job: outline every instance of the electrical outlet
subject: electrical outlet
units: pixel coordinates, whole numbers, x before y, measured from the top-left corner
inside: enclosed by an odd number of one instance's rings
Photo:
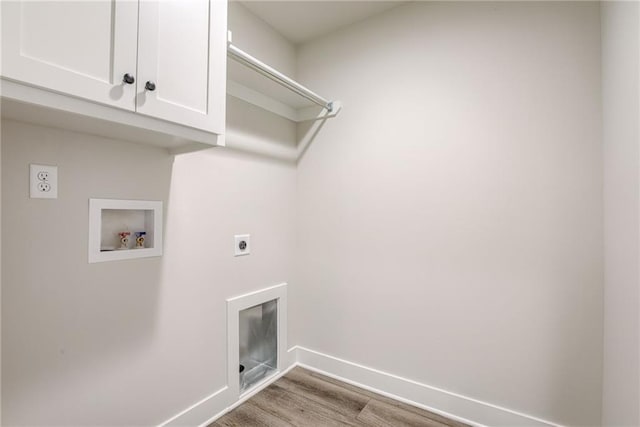
[[[56,199],[58,191],[57,178],[57,166],[30,164],[30,198],[39,198]]]
[[[235,249],[234,256],[241,256],[250,254],[250,234],[245,234],[241,235],[234,235],[235,245]]]
[[[46,193],[51,191],[51,185],[47,182],[38,182],[37,186],[38,192]]]

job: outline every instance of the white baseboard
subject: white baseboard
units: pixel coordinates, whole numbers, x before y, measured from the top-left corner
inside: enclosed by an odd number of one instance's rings
[[[203,422],[211,418],[211,414],[217,414],[223,411],[229,406],[229,388],[226,386],[165,421],[161,423],[158,427],[196,426],[203,424]]]
[[[300,366],[353,385],[442,415],[475,426],[513,427],[517,426],[538,427],[562,427],[556,423],[441,389],[331,356],[296,345],[287,351],[285,362],[286,368],[269,378],[247,393],[235,399],[231,389],[226,386],[162,423],[159,427],[193,426],[204,427],[233,409],[284,375],[295,366]]]
[[[559,424],[458,394],[444,390],[344,360],[302,347],[296,346],[291,350],[295,350],[297,364],[301,366],[339,380],[442,415],[463,422],[476,426],[532,426],[560,427]]]
[[[234,399],[234,392],[227,386],[224,387],[160,424],[158,427],[179,427],[193,426],[204,427],[221,417],[241,404],[280,378],[296,366],[296,347],[288,350],[286,354],[285,369],[269,377],[256,386],[250,391],[240,396],[240,399]]]
[[[237,407],[279,379],[296,366],[292,365],[283,371],[277,373],[266,379],[257,385],[247,393],[241,395],[239,399],[220,411],[214,412],[209,412],[209,414],[214,413],[213,417],[209,416],[205,421],[197,424],[198,427],[205,427],[216,420]]]

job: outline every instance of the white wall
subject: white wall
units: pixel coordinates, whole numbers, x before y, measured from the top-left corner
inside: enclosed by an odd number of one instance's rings
[[[603,393],[603,426],[640,426],[640,336],[639,320],[640,276],[639,268],[640,210],[640,158],[638,121],[640,117],[639,100],[640,93],[639,76],[640,34],[639,7],[637,2],[616,2],[602,2],[603,144],[604,148],[605,218],[604,362]]]
[[[118,424],[130,416],[138,423],[149,422],[145,399],[141,399],[139,410],[128,408],[130,401],[149,394],[149,387],[162,380],[153,378],[160,373],[157,357],[146,359],[153,351],[158,305],[162,291],[162,258],[88,265],[87,259],[88,198],[130,198],[168,201],[171,161],[166,151],[69,132],[8,121],[2,121],[3,270],[2,329],[3,425],[85,425],[98,422]],[[59,166],[59,196],[58,200],[28,199],[28,173],[30,163],[54,164]]]
[[[166,417],[188,407],[226,385],[227,373],[226,369],[227,347],[226,298],[242,294],[291,280],[293,270],[295,166],[228,150],[214,150],[181,156],[174,161],[167,225],[165,276],[161,306],[162,316],[158,316],[158,331],[167,333],[167,349],[175,347],[182,356],[166,354],[162,357],[171,361],[167,384],[174,384],[173,389],[167,397],[175,400],[167,407]],[[252,254],[245,257],[233,257],[233,234],[251,234]]]
[[[598,3],[502,3],[414,2],[300,47],[298,78],[321,94],[344,101],[345,108],[336,119],[328,120],[298,164],[299,287],[290,290],[292,340],[307,348],[565,425],[592,425],[599,422],[601,405],[603,254],[602,219],[602,170],[600,98],[600,20]]]
[[[237,137],[227,141],[229,148],[219,148],[173,157],[159,149],[77,133],[11,121],[2,121],[2,254],[3,258],[2,339],[2,425],[156,425],[226,386],[226,298],[291,280],[293,265],[296,165],[235,149],[247,149],[247,139],[256,152],[262,145],[284,149],[295,144],[295,127],[291,123],[229,97],[227,108],[228,130]],[[92,197],[165,200],[165,252],[162,258],[87,264],[88,199]],[[262,23],[246,22],[233,3],[229,22],[252,29],[250,35],[236,33],[246,46],[257,42],[264,53],[283,63],[292,63],[294,50]],[[52,201],[28,199],[28,163],[58,164],[60,177],[60,198]],[[233,234],[252,234],[252,255],[233,258]],[[216,413],[200,414],[209,418]]]
[[[266,23],[250,11],[242,4],[236,1],[230,1],[229,5],[228,28],[233,34],[233,44],[246,51],[253,54],[285,74],[295,78],[296,64],[296,53],[294,45]]]
[[[145,425],[158,424],[226,385],[226,298],[249,291],[290,280],[295,167],[218,148],[177,157],[174,162],[164,150],[5,120],[2,127],[3,241],[3,425]],[[162,200],[166,201],[165,254],[160,258],[87,265],[88,201],[89,197]],[[60,197],[56,200],[28,199],[28,164],[33,162],[59,165]],[[233,233],[252,233],[252,256],[233,258]]]
[[[225,138],[228,146],[234,149],[278,159],[295,159],[296,128],[294,123],[279,116],[270,113],[227,95],[227,107],[232,110],[228,113]],[[233,44],[253,54],[289,76],[295,77],[296,55],[294,46],[267,24],[248,10],[245,6],[232,0],[229,4],[229,29],[233,34]],[[228,63],[228,78],[233,80],[247,73],[252,77],[257,73],[230,59]]]
[[[2,240],[1,233],[1,226],[0,228],[0,335],[2,330],[2,309],[1,311],[2,303],[2,291],[2,267],[1,244]],[[2,347],[1,336],[0,338],[0,424],[2,419],[2,407],[1,403],[2,389],[2,353],[1,349]],[[1,165],[1,151],[2,142],[0,136],[0,225],[2,221],[1,196],[1,178],[2,174]],[[1,128],[0,133],[1,135]]]

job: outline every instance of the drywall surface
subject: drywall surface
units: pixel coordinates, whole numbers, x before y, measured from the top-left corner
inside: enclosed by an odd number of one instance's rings
[[[640,146],[639,118],[640,74],[639,62],[640,48],[639,6],[637,2],[602,2],[603,145],[604,149],[605,258],[604,328],[603,426],[640,426],[640,379],[639,302],[640,273],[639,269],[640,211]]]
[[[2,333],[3,355],[3,425],[150,425],[160,423],[226,385],[226,298],[289,280],[292,268],[293,218],[296,167],[218,148],[173,158],[160,149],[5,120],[2,127],[3,264]],[[165,204],[165,250],[164,257],[95,264],[87,264],[88,198],[161,199]],[[28,163],[56,164],[59,168],[59,196],[58,200],[28,199]],[[233,258],[233,234],[252,234],[252,255]]]
[[[2,418],[2,404],[1,406],[2,398],[2,368],[1,370],[2,362],[2,342],[1,338],[2,324],[2,271],[2,257],[1,253],[2,249],[2,235],[2,229],[1,225],[2,221],[2,211],[1,207],[2,203],[2,199],[1,195],[2,191],[2,169],[1,164],[2,140],[1,136],[2,128],[2,123],[0,120],[0,425]],[[1,11],[0,13],[0,20],[1,18]]]
[[[227,117],[225,138],[228,146],[233,149],[277,159],[287,159],[294,162],[296,154],[295,146],[296,136],[296,128],[294,123],[231,96],[227,96]],[[295,77],[296,54],[294,46],[263,21],[248,10],[245,6],[238,2],[229,2],[228,28],[233,34],[233,44],[257,56],[262,60],[289,76]],[[230,59],[228,59],[228,78],[241,77],[246,73],[254,76],[256,72]]]
[[[162,258],[88,265],[88,198],[111,198],[161,200],[167,202],[171,172],[171,158],[165,151],[91,136],[3,120],[2,129],[3,265],[2,290],[2,389],[3,425],[79,425],[121,423],[128,417],[134,417],[136,423],[150,422],[146,400],[138,397],[147,394],[153,377],[159,373],[158,358],[147,358],[156,332],[156,319],[161,291]],[[59,199],[29,199],[29,163],[58,165]],[[138,409],[129,408],[131,400],[141,400]]]
[[[180,399],[180,405],[173,405],[174,413],[186,408],[225,386],[227,377],[227,345],[226,299],[291,280],[293,269],[295,190],[295,166],[226,149],[178,156],[174,163],[167,225],[166,258],[165,268],[166,284],[162,304],[166,315],[161,321],[160,329],[172,330],[179,334],[170,344],[183,351],[187,345],[188,349],[173,371],[168,383],[175,385],[171,396]],[[251,234],[251,255],[234,257],[234,234]],[[180,326],[186,319],[187,327]],[[177,383],[181,390],[174,388]]]
[[[229,3],[228,26],[233,35],[233,44],[257,57],[290,77],[295,77],[296,65],[296,57],[295,46],[265,22],[250,11],[240,2],[233,1]]]
[[[289,290],[291,340],[306,348],[557,423],[572,425],[597,425],[601,417],[603,247],[601,118],[600,109],[600,20],[598,3],[412,2],[299,48],[298,79],[318,92],[343,101],[344,111],[325,123],[298,163],[298,287]]]

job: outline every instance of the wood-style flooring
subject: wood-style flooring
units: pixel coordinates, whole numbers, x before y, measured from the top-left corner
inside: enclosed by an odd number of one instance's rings
[[[336,426],[380,426],[469,427],[465,424],[450,420],[437,414],[414,407],[336,380],[299,367],[297,367],[229,413],[215,421],[209,427],[261,426],[274,427],[309,426],[313,427]]]

